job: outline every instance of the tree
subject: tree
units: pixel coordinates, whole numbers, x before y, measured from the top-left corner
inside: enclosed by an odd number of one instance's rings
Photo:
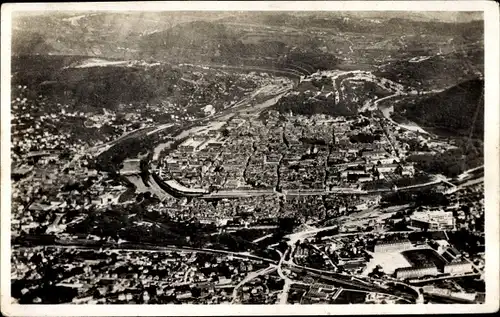
[[[227,128],[223,128],[225,129],[221,130],[221,135],[224,137],[228,137],[230,134],[229,130]]]

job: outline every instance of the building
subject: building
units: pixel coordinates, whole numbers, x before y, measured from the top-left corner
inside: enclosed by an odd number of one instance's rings
[[[413,247],[412,243],[408,240],[398,240],[400,241],[381,242],[377,243],[374,248],[374,252],[398,252],[410,249]]]
[[[188,139],[178,146],[179,151],[184,152],[182,153],[187,153],[196,151],[200,146],[202,144],[205,142],[205,138],[197,138],[193,137]]]
[[[112,190],[114,191],[107,192],[101,195],[98,199],[93,201],[94,204],[102,206],[104,205],[113,204],[117,204],[121,195],[124,191],[116,190]]]
[[[442,254],[443,258],[448,262],[451,262],[458,258],[462,257],[461,256],[460,252],[456,249],[452,247],[448,247]]]
[[[268,154],[270,155],[266,155],[264,160],[264,164],[277,165],[279,164],[281,157],[281,155],[279,154]]]
[[[388,153],[386,151],[382,150],[374,150],[372,151],[363,151],[362,156],[364,158],[368,160],[379,160],[385,158],[385,157]]]
[[[417,212],[410,216],[410,223],[409,227],[414,229],[425,230],[454,230],[455,224],[454,218],[452,212],[446,212],[442,210],[435,211]]]
[[[351,167],[347,167],[349,168],[341,172],[341,177],[345,179],[353,175],[357,175],[364,176],[366,175],[366,170],[364,166],[355,166]]]
[[[396,170],[399,166],[399,164],[388,164],[384,165],[378,166],[377,167],[378,172],[383,173],[392,173],[396,171]]]
[[[192,293],[189,291],[187,291],[183,293],[176,294],[176,299],[179,300],[189,299],[192,298]]]
[[[465,274],[473,272],[473,268],[471,263],[468,261],[464,260],[460,260],[456,262],[451,262],[446,264],[443,271],[444,273],[453,274]]]
[[[405,165],[407,166],[403,166],[402,173],[403,176],[408,176],[412,177],[415,173],[414,167],[411,165]]]
[[[221,142],[209,142],[206,146],[207,149],[218,150],[219,150],[223,147],[223,143]]]
[[[433,265],[429,264],[421,267],[408,267],[400,268],[396,269],[394,273],[396,278],[403,279],[417,278],[430,275],[435,276],[433,275],[437,275],[440,273],[437,267]]]
[[[362,257],[357,257],[359,258],[354,258],[346,260],[341,260],[339,263],[344,269],[349,270],[357,270],[366,267],[366,259]]]
[[[338,296],[338,294],[341,290],[341,288],[336,288],[332,286],[324,284],[313,284],[310,288],[306,294],[304,294],[303,299],[307,302],[316,302],[325,301],[333,297]]]
[[[358,175],[358,177],[357,181],[362,183],[363,182],[368,182],[373,181],[373,179],[372,175],[368,174],[360,174],[362,175]]]
[[[447,263],[445,259],[441,256],[434,250],[429,248],[424,248],[422,249],[415,249],[404,251],[403,250],[402,254],[412,267],[424,267],[430,265],[437,266],[438,270],[442,271],[445,264]]]

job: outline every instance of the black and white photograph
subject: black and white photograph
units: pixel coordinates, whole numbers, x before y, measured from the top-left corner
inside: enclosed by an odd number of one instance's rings
[[[414,2],[410,9],[394,10],[389,3],[369,1],[349,11],[349,3],[315,5],[311,2],[222,3],[171,3],[55,4],[10,4],[8,16],[2,6],[2,193],[2,300],[13,316],[35,313],[38,306],[47,314],[83,313],[88,306],[95,312],[123,303],[121,314],[144,313],[145,305],[172,305],[173,311],[157,308],[160,314],[182,314],[183,307],[193,307],[191,313],[228,312],[312,313],[316,306],[333,313],[345,309],[380,311],[429,312],[434,307],[478,311],[498,310],[498,81],[487,75],[498,72],[498,39],[487,35],[486,14],[493,13],[493,30],[498,30],[498,4],[472,1],[422,10]],[[492,65],[484,56],[488,46],[497,59]]]

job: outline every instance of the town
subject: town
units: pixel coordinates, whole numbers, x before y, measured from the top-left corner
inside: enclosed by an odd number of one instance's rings
[[[455,147],[439,138],[405,129],[372,111],[353,117],[331,117],[324,114],[308,116],[270,110],[257,113],[241,112],[197,129],[174,142],[172,137],[160,138],[158,154],[149,163],[147,182],[141,175],[141,159],[127,159],[118,174],[100,170],[87,146],[79,145],[83,150],[64,155],[54,147],[24,150],[25,168],[20,163],[15,175],[19,178],[14,191],[12,230],[21,245],[41,244],[37,249],[20,252],[13,276],[23,282],[19,288],[21,302],[41,302],[40,286],[29,282],[41,278],[41,270],[49,270],[55,279],[50,286],[71,295],[74,303],[236,303],[337,303],[480,302],[484,300],[484,207],[483,186],[475,169],[453,178],[421,171],[409,158],[415,151],[415,144],[431,153],[440,153]],[[166,232],[175,222],[183,225],[188,234],[184,237]],[[58,134],[45,134],[46,143],[66,144]],[[171,246],[167,250],[153,245],[161,241]],[[477,245],[463,245],[464,234]],[[223,250],[224,254],[206,253],[206,249]],[[452,281],[453,287],[442,286],[442,281]],[[362,281],[351,284],[350,275]],[[396,291],[403,284],[406,291]],[[477,286],[468,286],[472,279]]]

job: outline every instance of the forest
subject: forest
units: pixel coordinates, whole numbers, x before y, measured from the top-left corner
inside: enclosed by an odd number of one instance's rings
[[[444,130],[448,132],[465,136],[472,135],[473,138],[483,139],[484,135],[484,81],[479,79],[475,79],[460,84],[444,91],[425,98],[417,98],[414,102],[398,105],[395,109],[396,112],[410,120],[415,122],[424,127],[437,128],[436,133],[441,132],[438,130]]]

